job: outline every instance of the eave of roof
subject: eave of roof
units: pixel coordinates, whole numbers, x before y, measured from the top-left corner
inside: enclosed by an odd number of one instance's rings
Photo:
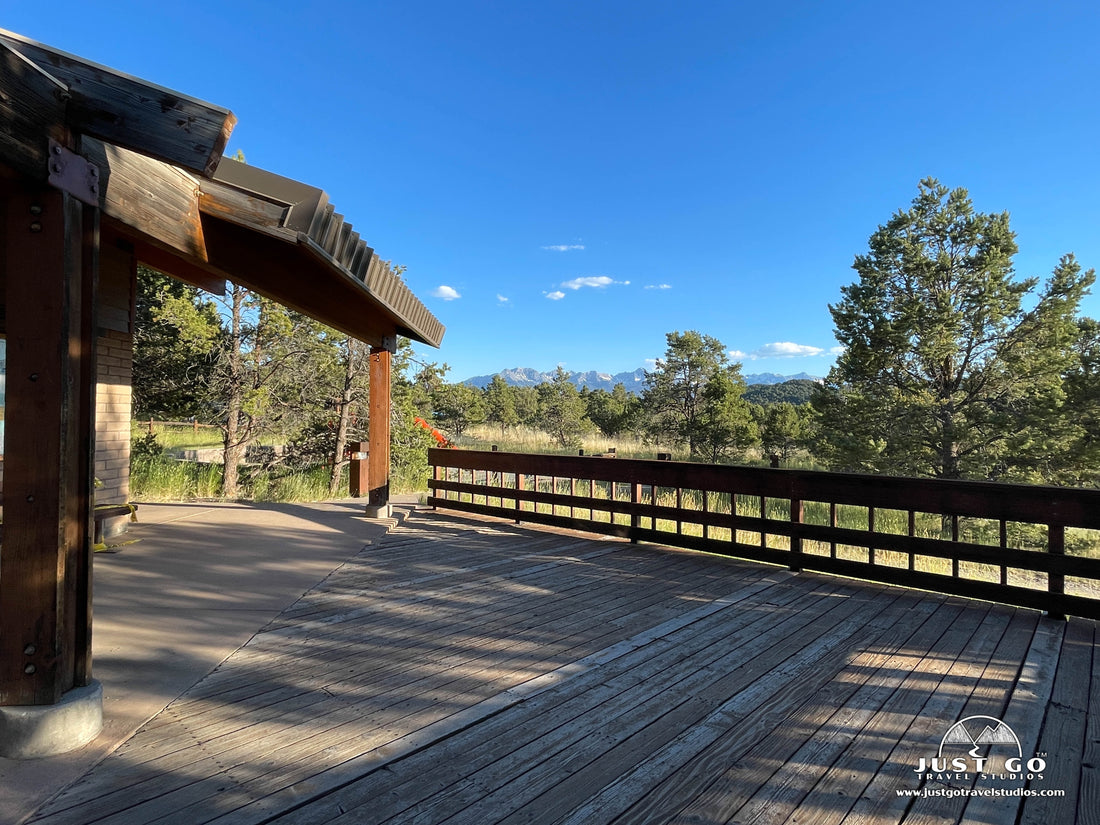
[[[445,328],[416,297],[387,261],[382,260],[341,215],[337,213],[322,190],[228,158],[223,158],[212,180],[200,181],[200,210],[204,213],[301,245],[333,272],[358,284],[392,317],[401,334],[436,347],[441,343]],[[241,201],[247,198],[247,208]]]

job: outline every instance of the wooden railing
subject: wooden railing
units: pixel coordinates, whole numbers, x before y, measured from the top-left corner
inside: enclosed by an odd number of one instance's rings
[[[432,449],[428,459],[433,468],[428,504],[439,507],[593,532],[784,565],[795,571],[806,569],[1040,609],[1060,618],[1069,615],[1100,619],[1100,490],[710,465],[681,462]]]

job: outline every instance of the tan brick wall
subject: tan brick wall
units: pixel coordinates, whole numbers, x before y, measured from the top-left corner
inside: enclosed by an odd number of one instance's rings
[[[96,504],[119,504],[129,501],[130,426],[132,399],[131,381],[132,375],[132,347],[130,334],[111,330],[102,330],[97,343],[96,437],[95,476],[103,485],[96,490]]]

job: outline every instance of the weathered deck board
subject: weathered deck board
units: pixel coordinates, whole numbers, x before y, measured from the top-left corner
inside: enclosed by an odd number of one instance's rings
[[[954,821],[979,815],[984,821],[1094,821],[1100,674],[1095,622],[1057,623],[1032,611],[675,551],[476,519],[421,513],[333,573],[106,760],[37,813],[36,825],[259,825],[346,825],[370,823],[641,823]],[[920,757],[932,757],[949,724],[970,714],[1006,718],[1029,752],[1047,752],[1052,769],[1030,787],[1063,787],[1065,798],[911,798],[896,793],[922,786],[914,769]]]
[[[928,618],[912,625],[901,623],[893,628],[895,641],[878,639],[843,668],[822,692],[808,697],[805,704],[782,720],[781,735],[745,737],[741,731],[731,732],[692,769],[672,778],[673,788],[657,789],[632,809],[623,821],[642,822],[661,814],[676,814],[670,822],[725,821],[748,806],[777,813],[800,801],[845,746],[866,726],[869,715],[879,710],[908,673],[919,671],[922,658],[912,650],[933,650],[962,611],[960,605],[931,602],[915,616]],[[676,787],[694,781],[699,787]]]

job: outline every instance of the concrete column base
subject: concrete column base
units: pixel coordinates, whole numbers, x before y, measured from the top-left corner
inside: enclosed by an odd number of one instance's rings
[[[63,695],[58,704],[27,706],[0,706],[0,757],[12,759],[32,759],[50,756],[76,749],[94,739],[102,728],[103,716],[103,700],[102,685],[93,679],[88,686],[73,689]]]
[[[381,505],[366,505],[365,512],[367,518],[376,519],[392,518],[392,507],[390,503]]]

